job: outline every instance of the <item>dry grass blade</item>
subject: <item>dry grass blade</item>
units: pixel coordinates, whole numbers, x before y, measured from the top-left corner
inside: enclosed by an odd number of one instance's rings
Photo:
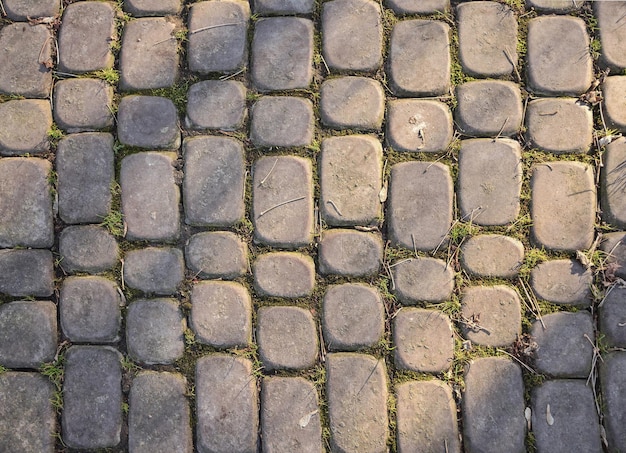
[[[306,198],[305,196],[300,196],[302,197],[299,197],[284,201],[261,212],[258,217],[259,218],[263,216],[269,212],[277,208],[285,205],[290,203],[302,200]]]

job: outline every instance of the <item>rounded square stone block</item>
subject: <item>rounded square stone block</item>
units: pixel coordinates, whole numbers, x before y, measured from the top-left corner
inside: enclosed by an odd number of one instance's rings
[[[600,363],[600,380],[604,406],[603,405],[604,425],[606,429],[606,437],[610,445],[622,450],[626,448],[626,432],[623,428],[626,417],[624,410],[626,403],[626,383],[623,377],[626,373],[626,353],[621,351],[615,351],[608,354],[604,357],[604,361]]]
[[[235,233],[215,231],[216,232],[203,232],[193,235],[186,244],[185,251],[187,266],[198,277],[212,279],[218,278],[223,279],[233,279],[245,274],[248,270],[248,247]]]
[[[184,277],[184,262],[182,252],[176,248],[164,248],[148,247],[148,248],[129,251],[126,255],[125,260],[125,264],[123,269],[124,279],[127,285],[146,293],[163,295],[174,294]]]
[[[60,266],[64,272],[73,273],[77,272],[98,273],[111,269],[117,265],[119,258],[119,248],[115,239],[105,228],[93,225],[77,225],[64,228],[59,237],[59,254],[61,258]]]
[[[175,15],[179,13],[181,8],[181,0],[124,0],[123,3],[124,10],[136,17],[149,16],[160,16]]]
[[[559,13],[563,13],[574,10],[579,8],[581,6],[576,2],[572,2],[568,0],[526,0],[527,7],[531,7],[540,11],[546,12]]]
[[[246,104],[246,88],[241,82],[228,80],[205,80],[192,85],[187,93],[188,97],[187,103],[185,123],[187,127],[200,130],[205,129],[236,130],[242,126],[247,113]]]
[[[626,76],[614,76],[606,78],[602,86],[602,90],[604,97],[604,102],[602,103],[603,113],[608,126],[619,130],[626,133],[626,102],[624,98],[624,92],[626,89]]]
[[[624,163],[626,160],[626,138],[619,138],[608,145],[603,154],[603,162],[604,166],[601,170],[601,210],[604,221],[622,230],[626,229],[626,186],[623,181],[626,181],[626,167]]]
[[[302,98],[285,96],[275,97],[266,96],[259,99],[253,106],[251,112],[250,139],[256,147],[295,147],[310,145],[313,139],[314,121],[313,106],[310,100]]]
[[[313,13],[314,4],[314,0],[255,0],[253,3],[255,13],[263,16],[268,15],[283,15],[302,14],[307,15]]]
[[[425,258],[421,257],[413,260],[413,258],[394,263],[391,268],[392,273],[395,286],[394,293],[403,304],[411,305],[415,305],[421,302],[434,303],[438,303],[443,302],[451,297],[454,286],[454,269],[446,264],[443,260],[432,258]]]
[[[25,21],[29,18],[50,17],[58,14],[60,7],[60,0],[3,0],[4,10],[8,18],[15,21]]]
[[[254,285],[257,295],[287,298],[295,298],[308,296],[313,292],[315,281],[315,264],[312,258],[303,254],[292,252],[273,252],[258,256],[253,265]]]
[[[47,152],[50,148],[49,143],[48,132],[52,126],[52,114],[50,104],[47,100],[22,99],[9,101],[0,104],[0,116],[3,120],[0,124],[0,155],[8,156],[24,154],[39,154]]]
[[[626,67],[626,54],[622,43],[626,41],[626,31],[621,25],[624,5],[620,2],[593,2],[593,9],[594,15],[597,20],[599,36],[601,44],[600,59],[600,64],[609,67],[613,73],[618,73]]]
[[[626,329],[624,329],[626,321],[626,288],[622,288],[618,286],[613,286],[606,294],[599,309],[598,323],[598,327],[606,342],[611,347],[626,348]]]
[[[181,142],[178,115],[176,108],[171,100],[163,97],[134,95],[123,97],[118,106],[117,127],[118,140],[125,145],[144,148],[161,149],[175,149],[179,147]]]
[[[334,128],[343,129],[353,128],[360,130],[380,130],[383,122],[385,103],[385,95],[380,83],[372,78],[349,76],[324,80],[320,89],[320,110],[321,120],[324,125]]]
[[[611,266],[612,269],[615,276],[626,280],[626,233],[622,232],[615,232],[613,233],[608,233],[604,234],[600,243],[600,250],[606,253],[606,263]]]
[[[111,111],[113,99],[113,88],[102,80],[85,78],[58,81],[55,85],[54,96],[54,116],[56,124],[61,128],[71,133],[103,129],[107,129],[113,126],[113,115]]]
[[[386,0],[386,6],[393,10],[397,14],[403,15],[406,14],[432,14],[438,12],[447,12],[450,7],[450,0],[421,0],[417,1],[413,0]]]
[[[471,274],[483,277],[511,278],[517,276],[518,272],[524,261],[524,246],[519,240],[502,235],[492,234],[485,234],[469,238],[461,247],[461,265],[465,270]]]
[[[593,274],[590,270],[585,268],[579,261],[572,259],[565,259],[563,260],[552,260],[541,263],[534,268],[531,272],[531,286],[537,297],[557,304],[581,306],[589,306],[593,300],[590,286],[593,282]]]
[[[319,272],[324,275],[333,274],[356,277],[363,277],[378,274],[383,257],[383,249],[382,238],[378,234],[339,229],[325,231],[319,244],[318,260]]]
[[[38,297],[48,297],[52,295],[54,290],[54,270],[52,253],[48,250],[1,249],[0,250],[0,293],[17,297],[33,296]]]

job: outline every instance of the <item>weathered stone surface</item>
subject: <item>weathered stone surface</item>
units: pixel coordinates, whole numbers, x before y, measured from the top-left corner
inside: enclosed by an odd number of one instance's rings
[[[387,0],[385,4],[397,14],[430,14],[438,12],[445,12],[449,10],[450,6],[450,0],[422,0],[418,1],[410,0]]]
[[[113,88],[102,80],[87,78],[78,78],[59,81],[55,84],[54,95],[54,116],[56,124],[69,133],[107,129],[113,126],[112,104],[113,100]]]
[[[291,298],[305,297],[312,293],[315,283],[315,263],[311,257],[296,252],[274,252],[258,256],[253,265],[254,281],[254,286],[258,295]]]
[[[575,2],[572,2],[568,0],[527,0],[527,5],[540,11],[548,12],[561,13],[567,12],[576,9],[578,9],[581,5]]]
[[[611,268],[612,273],[617,277],[624,279],[626,279],[626,233],[622,232],[617,232],[613,233],[604,234],[600,245],[600,249],[607,254],[606,262]]]
[[[59,31],[58,51],[59,55],[59,67],[61,71],[73,73],[84,73],[114,67],[114,56],[111,49],[111,43],[116,37],[116,13],[112,3],[96,1],[84,1],[65,6],[62,18],[62,25]]]
[[[579,103],[577,99],[571,98],[557,98],[555,99],[537,99],[528,103],[526,114],[526,138],[530,146],[541,148],[542,150],[558,154],[565,153],[585,153],[589,152],[593,139],[593,121],[591,108]]]
[[[319,247],[318,257],[319,263],[319,272],[324,275],[335,274],[356,277],[372,275],[378,273],[383,257],[383,243],[379,234],[360,232],[352,230],[334,229],[324,232]]]
[[[327,380],[326,384],[331,436],[330,440],[332,451],[374,453],[387,451],[386,442],[388,432],[387,407],[387,388],[384,361],[365,354],[347,353],[336,353],[327,355],[326,364]]]
[[[397,453],[422,453],[439,451],[442,444],[451,453],[461,453],[457,421],[457,408],[450,387],[446,384],[438,380],[416,381],[405,382],[396,386],[397,410]]]
[[[626,88],[626,76],[614,76],[612,77],[607,77],[602,87],[604,98],[602,105],[604,117],[608,126],[619,130],[626,133],[626,103],[624,99],[624,91]]]
[[[244,193],[245,177],[244,150],[242,144],[237,140],[227,137],[206,137],[186,138],[183,145],[184,168],[183,191],[183,198],[186,223],[191,225],[206,226],[230,226],[244,217]]]
[[[599,331],[604,337],[604,341],[611,347],[626,348],[626,328],[625,330],[626,322],[626,288],[622,288],[618,286],[613,286],[606,294],[599,309],[598,324]]]
[[[612,72],[619,73],[620,70],[626,68],[626,55],[622,44],[626,39],[626,31],[621,25],[624,5],[620,2],[593,2],[593,9],[594,15],[597,20],[599,36],[601,44],[600,59],[600,63],[604,66],[611,68]]]
[[[181,0],[124,0],[124,10],[137,17],[144,16],[158,16],[175,15],[181,10]]]
[[[439,373],[449,369],[452,363],[454,350],[454,337],[452,324],[447,316],[440,311],[405,307],[397,313],[393,321],[393,341],[395,348],[395,364],[397,368],[425,373]]]
[[[176,108],[171,100],[163,97],[134,95],[123,97],[119,104],[118,111],[117,132],[119,141],[125,145],[144,148],[161,149],[174,149],[180,147],[180,131],[178,121],[178,114]]]
[[[535,436],[538,451],[548,451],[558,453],[581,451],[592,453],[599,453],[603,451],[600,434],[600,426],[594,400],[594,393],[591,387],[587,385],[584,380],[557,380],[545,382],[532,390],[531,398],[532,418],[532,429]]]
[[[400,99],[389,101],[387,107],[386,141],[396,151],[419,152],[441,152],[446,151],[452,140],[453,134],[453,124],[452,115],[448,106],[442,102],[434,100]]]
[[[17,301],[0,305],[0,365],[9,368],[39,368],[44,362],[50,362],[54,360],[58,340],[57,333],[57,314],[56,305],[49,301]]]
[[[64,334],[70,342],[111,343],[119,340],[119,333],[121,326],[121,306],[123,302],[117,285],[112,281],[102,277],[89,276],[87,277],[69,277],[65,279],[61,288],[59,300],[60,323]]]
[[[469,238],[461,247],[461,264],[464,269],[471,274],[483,277],[511,278],[516,276],[523,263],[524,257],[524,246],[519,240],[506,236],[494,234],[486,234]]]
[[[585,267],[578,260],[569,259],[563,260],[553,260],[541,263],[534,268],[531,273],[531,286],[537,297],[553,303],[568,305],[575,305],[588,306],[592,300],[592,295],[590,287],[593,282],[593,272]]]
[[[175,153],[149,152],[143,152],[130,155],[124,158],[121,163],[120,182],[122,191],[121,198],[121,207],[127,227],[126,237],[130,240],[172,240],[178,237],[180,226],[179,202],[180,198],[179,189],[175,182],[174,169],[173,165],[176,158]],[[137,175],[143,176],[138,179]]]
[[[48,132],[52,125],[52,116],[50,104],[47,100],[24,99],[8,101],[0,105],[0,117],[4,119],[0,123],[0,155],[40,154],[49,151]]]
[[[380,83],[374,79],[363,77],[348,76],[325,80],[322,84],[320,90],[320,114],[322,123],[326,126],[339,129],[353,128],[360,130],[380,130],[382,125],[385,107],[385,95]]]
[[[312,80],[313,36],[313,22],[307,19],[292,17],[264,18],[256,22],[252,46],[251,76],[253,83],[258,90],[264,92],[280,90],[307,89]]]
[[[47,98],[52,88],[52,73],[45,64],[52,66],[52,36],[46,25],[39,25],[31,26],[19,23],[15,23],[4,26],[0,31],[0,78],[0,93],[4,93],[37,98]]]
[[[615,351],[604,356],[604,360],[600,364],[600,379],[603,402],[604,427],[606,430],[606,437],[610,447],[615,451],[626,450],[626,432],[623,428],[626,421],[626,382],[623,377],[626,373],[626,353]]]
[[[313,12],[314,4],[314,0],[258,0],[253,3],[255,13],[262,15],[281,15],[310,14]]]
[[[219,348],[246,347],[251,340],[252,328],[252,304],[249,292],[240,284],[232,282],[209,281],[211,282],[199,282],[194,285],[191,295],[192,308],[190,322],[197,339],[201,342]]]
[[[313,141],[314,120],[313,107],[310,100],[298,97],[282,96],[266,96],[259,99],[253,106],[251,112],[250,138],[256,147],[293,147],[309,145]]]
[[[5,11],[8,18],[15,21],[25,21],[29,18],[49,17],[58,14],[60,6],[60,0],[4,0],[3,2]]]
[[[394,293],[403,304],[414,305],[420,302],[439,303],[449,299],[454,288],[454,269],[443,261],[438,259],[420,257],[420,258],[404,260],[393,264],[391,269],[395,286]]]
[[[211,279],[215,278],[228,279],[233,279],[246,273],[248,269],[248,247],[236,234],[229,232],[216,231],[214,232],[204,232],[193,235],[189,240],[185,248],[185,254],[187,266],[198,277]]]
[[[593,355],[594,326],[591,314],[585,311],[573,313],[562,312],[543,315],[542,320],[533,321],[531,336],[538,346],[534,354],[536,371],[558,378],[587,378],[591,370]]]
[[[126,284],[131,287],[147,293],[152,293],[162,295],[166,295],[175,293],[178,285],[184,280],[184,262],[182,252],[176,248],[165,248],[149,247],[144,249],[133,250],[126,253],[125,259],[125,263],[123,271]]]
[[[209,1],[196,3],[190,7],[188,26],[189,32],[188,52],[187,57],[190,71],[206,74],[213,72],[234,72],[246,66],[248,53],[247,41],[248,21],[250,17],[249,2],[236,0],[227,0],[225,1],[213,2]]]
[[[223,354],[214,354],[198,359],[196,366],[196,378],[195,382],[197,423],[196,430],[196,448],[201,453],[224,451],[236,451],[244,453],[256,453],[258,444],[258,398],[256,381],[252,374],[252,363],[246,359]]]
[[[387,225],[389,238],[393,244],[405,248],[426,251],[434,250],[444,242],[452,221],[453,185],[449,167],[440,163],[414,161],[394,165],[391,170],[389,196],[387,210]]]
[[[626,229],[626,183],[626,167],[623,165],[626,160],[626,138],[619,138],[608,145],[603,154],[603,166],[601,173],[601,209],[604,221],[621,229]]]
[[[104,346],[71,346],[65,355],[66,359],[63,388],[62,434],[64,444],[71,448],[82,449],[90,449],[115,447],[120,441],[122,422],[122,393],[121,382],[122,378],[121,355],[116,349]]]
[[[374,224],[381,215],[381,205],[379,194],[382,187],[382,166],[383,151],[380,143],[374,136],[356,135],[339,137],[331,137],[323,140],[321,154],[319,160],[320,194],[320,212],[327,224],[333,226],[358,225]]]
[[[278,247],[293,248],[309,245],[313,238],[313,202],[312,169],[310,160],[304,158],[292,156],[267,156],[259,159],[254,163],[253,182],[253,201],[252,210],[255,229],[255,240],[264,244]]]
[[[53,385],[43,376],[35,373],[17,372],[6,372],[0,375],[0,450],[7,452],[38,453],[54,453],[55,441],[53,434],[56,430],[56,416],[51,403],[54,391]]]
[[[525,453],[525,432],[526,422],[524,418],[524,386],[520,367],[510,359],[499,357],[478,358],[471,362],[465,376],[465,391],[462,399],[463,419],[463,429],[465,449],[468,453],[482,452],[495,453],[505,451],[513,453]]]
[[[459,59],[465,73],[471,76],[482,77],[499,77],[511,74],[517,64],[517,19],[512,9],[504,4],[486,1],[459,4],[456,9],[458,23],[459,45]]]
[[[312,383],[300,377],[264,377],[262,382],[261,399],[261,431],[263,435],[263,451],[269,453],[296,451],[307,453],[317,453],[323,450],[321,438],[321,427],[318,404],[317,391]]]
[[[511,345],[521,333],[521,304],[519,296],[513,288],[502,285],[491,286],[477,286],[468,288],[462,298],[461,327],[464,336],[474,343],[485,346],[500,347]]]
[[[52,169],[51,164],[47,160],[32,158],[1,158],[0,163],[0,215],[0,247],[34,247],[47,248],[52,246],[54,241],[51,189],[48,179]]]
[[[382,62],[382,50],[383,32],[381,18],[381,7],[376,3],[369,0],[334,0],[324,4],[322,10],[322,49],[324,60],[330,69],[340,71],[366,71],[371,72],[377,70]]]
[[[66,273],[85,272],[96,274],[111,269],[117,265],[119,257],[119,248],[114,237],[102,227],[93,225],[76,225],[67,227],[59,234],[59,254],[61,258],[60,266]]]
[[[84,133],[67,136],[59,142],[56,155],[57,187],[58,193],[59,215],[64,222],[70,223],[102,222],[109,212],[112,198],[111,191],[111,186],[115,179],[114,154],[114,140],[112,135],[108,133]]]
[[[380,294],[375,288],[359,283],[349,283],[329,287],[323,299],[322,322],[324,339],[326,346],[329,350],[355,350],[366,347],[374,346],[381,339],[384,332],[384,308]]]
[[[187,127],[194,129],[217,129],[229,131],[239,129],[242,125],[247,113],[246,104],[246,88],[241,82],[228,80],[206,80],[191,85],[188,94],[185,123]]]
[[[443,22],[432,20],[405,20],[399,22],[395,25],[391,34],[390,42],[388,71],[390,78],[391,88],[397,96],[409,97],[432,96],[447,94],[450,87],[450,68],[451,60],[449,48],[449,26]]]
[[[54,286],[54,273],[52,252],[45,250],[33,250],[9,249],[7,250],[0,250],[0,293],[18,297],[30,296],[41,297],[47,297],[53,294]]]
[[[317,360],[318,348],[317,328],[310,312],[302,308],[290,306],[276,306],[272,307],[261,307],[257,313],[257,328],[256,335],[259,351],[259,356],[265,370],[270,371],[278,369],[308,369],[314,366]]]
[[[184,352],[184,344],[183,333],[186,326],[185,320],[179,308],[177,301],[173,299],[142,299],[131,303],[127,310],[126,321],[126,340],[129,355],[136,361],[147,364],[169,364],[180,358]]]
[[[566,95],[576,96],[585,92],[590,86],[592,79],[592,65],[593,61],[589,53],[589,37],[587,33],[585,23],[582,19],[568,16],[543,16],[532,19],[528,24],[527,53],[527,65],[528,89],[538,94],[549,95]]]
[[[594,179],[594,171],[589,165],[577,162],[552,162],[535,166],[532,171],[531,186],[532,195],[531,199],[532,239],[536,245],[559,251],[571,251],[588,249],[593,242],[596,210],[596,193]]]
[[[133,379],[129,397],[129,450],[138,453],[149,453],[161,450],[180,453],[191,453],[193,449],[192,431],[190,425],[190,413],[188,401],[185,395],[187,388],[185,377],[175,373],[146,371],[141,373]]]

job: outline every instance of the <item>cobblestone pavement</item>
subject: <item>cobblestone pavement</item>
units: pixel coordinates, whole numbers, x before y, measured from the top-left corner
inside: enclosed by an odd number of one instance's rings
[[[569,0],[452,1],[444,0],[275,0],[241,1],[122,0],[118,1],[1,0],[0,21],[0,451],[8,453],[79,451],[146,452],[579,452],[626,452],[626,137],[626,1],[577,2]]]

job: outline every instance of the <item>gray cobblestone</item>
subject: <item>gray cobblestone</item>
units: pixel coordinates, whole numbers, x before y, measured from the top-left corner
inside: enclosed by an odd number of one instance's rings
[[[7,17],[12,20],[19,21],[26,21],[30,17],[34,18],[41,17],[49,17],[59,13],[60,5],[60,0],[40,0],[36,1],[30,0],[4,0],[3,2]]]
[[[185,255],[188,268],[194,273],[196,277],[212,279],[214,278],[233,279],[245,274],[248,270],[248,249],[245,243],[235,234],[230,232],[216,231],[212,232],[203,232],[193,235],[189,240],[185,248]]]
[[[314,0],[258,0],[254,2],[254,12],[261,15],[280,15],[303,14],[310,14],[313,12],[314,4]]]
[[[356,277],[374,275],[379,271],[383,258],[383,246],[381,238],[378,234],[339,229],[335,229],[324,232],[319,245],[318,260],[319,272],[324,275],[333,274]]]
[[[598,28],[601,45],[600,61],[604,65],[610,67],[613,71],[618,72],[626,67],[626,56],[623,51],[622,44],[626,38],[626,31],[621,26],[620,21],[624,6],[622,2],[593,2],[593,11],[598,23]]]
[[[438,12],[447,12],[450,8],[450,0],[424,0],[417,2],[410,0],[387,0],[386,4],[390,8],[397,14],[430,14]]]
[[[451,266],[447,266],[444,261],[433,258],[425,258],[422,257],[414,259],[393,263],[392,268],[392,272],[395,289],[394,292],[402,304],[415,305],[421,302],[434,303],[438,303],[443,302],[451,297],[454,286],[454,271]]]
[[[59,254],[61,258],[60,265],[64,272],[70,273],[83,272],[97,274],[114,268],[119,263],[119,248],[115,239],[105,228],[94,225],[73,225],[63,229],[59,236]]]
[[[149,294],[167,295],[175,293],[179,284],[181,283],[184,277],[184,262],[182,252],[176,248],[166,248],[148,247],[148,248],[133,250],[126,253],[123,272],[125,281],[128,286]]]
[[[385,108],[385,96],[381,84],[376,80],[364,77],[349,76],[330,79],[323,82],[320,89],[320,114],[322,123],[327,126],[338,129],[381,130]]]
[[[604,417],[604,427],[606,430],[606,437],[609,444],[615,451],[626,449],[626,432],[623,428],[626,417],[626,412],[624,408],[626,404],[626,381],[622,378],[626,372],[626,353],[620,351],[612,352],[605,356],[604,360],[600,365],[600,378],[603,401],[606,406],[603,411]]]
[[[226,80],[206,80],[194,84],[189,88],[185,122],[187,127],[200,130],[207,129],[234,130],[238,129],[242,126],[247,114],[245,99],[246,95],[246,88],[241,82]]]
[[[553,260],[541,263],[534,268],[531,273],[531,286],[537,297],[553,303],[571,305],[588,306],[592,300],[592,295],[590,287],[593,281],[593,274],[580,263],[572,259],[566,259],[564,260]]]
[[[52,126],[52,116],[50,104],[47,100],[24,99],[9,101],[0,105],[0,116],[4,119],[0,124],[0,154],[5,156],[29,154],[34,155],[49,152],[48,132]]]
[[[258,256],[253,265],[254,285],[257,295],[287,298],[295,298],[309,296],[313,291],[315,283],[315,264],[309,256],[293,252],[273,252]]]
[[[601,171],[601,207],[603,219],[608,223],[622,229],[626,228],[626,186],[624,183],[626,176],[626,169],[623,162],[626,161],[626,139],[620,138],[607,146],[603,155],[603,161],[604,165]]]
[[[48,297],[52,295],[54,290],[54,280],[53,257],[51,252],[47,250],[0,249],[0,293],[17,297],[35,296],[36,297]]]
[[[612,77],[607,77],[602,87],[602,91],[604,96],[604,100],[602,106],[607,125],[626,133],[626,106],[623,97],[623,93],[626,88],[626,76],[614,76]]]
[[[124,0],[124,10],[137,17],[146,16],[164,16],[177,14],[181,8],[181,0]]]
[[[55,84],[54,95],[54,118],[57,125],[61,128],[71,133],[104,129],[110,129],[113,125],[112,105],[113,101],[113,88],[105,82],[101,80],[86,78],[80,78],[60,81]]]
[[[163,97],[134,95],[123,97],[119,103],[117,127],[118,140],[125,145],[144,148],[161,149],[174,149],[180,147],[180,132],[176,108],[171,100]]]
[[[603,235],[602,241],[600,243],[600,249],[606,253],[607,253],[606,263],[611,266],[613,275],[626,280],[626,233],[622,232],[614,232]]]
[[[626,288],[622,288],[618,286],[613,286],[606,294],[601,306],[599,308],[598,323],[598,327],[606,342],[611,347],[626,348],[626,329],[623,328],[626,321]]]
[[[463,268],[471,274],[483,277],[488,277],[511,278],[517,275],[524,261],[524,246],[519,240],[502,235],[490,234],[485,234],[469,238],[461,247],[461,264]]]
[[[251,110],[250,139],[256,147],[294,147],[310,145],[313,139],[314,120],[313,105],[308,99],[288,96],[266,96],[260,98],[253,106]]]

